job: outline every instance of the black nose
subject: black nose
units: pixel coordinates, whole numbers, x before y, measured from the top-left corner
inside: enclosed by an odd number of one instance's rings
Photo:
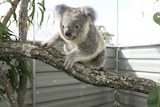
[[[71,30],[68,26],[66,29],[65,27],[64,34],[69,37],[70,35],[71,37]]]

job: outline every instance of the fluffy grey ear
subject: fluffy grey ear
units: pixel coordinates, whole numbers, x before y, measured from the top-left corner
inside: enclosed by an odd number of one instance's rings
[[[63,14],[69,7],[63,4],[58,5],[56,6],[56,10],[59,16],[61,17]]]
[[[82,10],[83,14],[90,18],[93,23],[96,19],[96,14],[95,10],[91,7],[82,7]]]

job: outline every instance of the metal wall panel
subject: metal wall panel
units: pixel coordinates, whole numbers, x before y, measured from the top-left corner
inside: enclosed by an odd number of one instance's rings
[[[36,104],[37,107],[92,107],[90,106],[95,107],[102,107],[107,105],[107,107],[115,107],[114,102],[109,103],[105,102],[107,103],[104,103],[106,100],[105,101],[106,97],[105,93],[101,93],[103,94],[92,95],[94,96],[90,95],[80,97],[82,98],[77,97],[64,99],[55,101],[50,101]]]
[[[118,68],[119,73],[123,74],[124,75],[140,77],[151,79],[155,81],[156,82],[158,82],[158,79],[160,79],[160,45],[153,45],[151,46],[139,46],[125,47],[119,48],[119,64]],[[120,90],[122,91],[118,91],[118,97],[119,107],[147,107],[147,95],[135,92]]]
[[[81,82],[72,78],[67,75],[66,75],[62,72],[44,72],[42,73],[37,73],[36,76],[36,86],[37,88],[42,87],[54,86],[61,85],[73,84],[77,84]]]
[[[124,47],[120,48],[119,57],[120,58],[133,58],[137,59],[137,58],[141,59],[145,58],[146,59],[160,59],[160,46],[158,45],[154,45],[150,46],[137,46],[133,47],[135,46],[129,47]]]
[[[137,107],[147,107],[147,103],[146,99],[147,95],[135,92],[128,91],[120,90],[118,96],[119,101],[118,99],[119,104],[128,105],[128,106]]]
[[[144,72],[142,71],[147,72],[153,72],[151,73],[155,72],[160,73],[160,60],[154,59],[120,59],[119,68],[121,70],[129,70],[140,71]]]
[[[106,50],[106,63],[104,64],[104,68],[107,69],[107,70],[112,72],[115,71],[116,65],[116,59],[115,61],[116,55],[116,49],[118,48],[112,47],[107,47]]]

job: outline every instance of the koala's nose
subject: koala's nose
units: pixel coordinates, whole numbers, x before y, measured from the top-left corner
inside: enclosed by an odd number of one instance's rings
[[[71,28],[67,27],[66,26],[64,33],[65,35],[69,37],[70,35],[71,37]]]

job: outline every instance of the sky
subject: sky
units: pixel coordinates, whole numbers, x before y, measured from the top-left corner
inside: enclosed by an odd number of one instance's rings
[[[29,29],[28,38],[30,40],[45,41],[47,40],[56,33],[59,29],[58,25],[59,25],[57,17],[54,15],[55,11],[55,6],[58,4],[65,4],[69,6],[76,7],[85,6],[87,5],[92,7],[96,10],[97,16],[97,18],[95,24],[97,25],[101,25],[105,26],[106,30],[110,33],[115,35],[112,40],[112,43],[116,45],[122,46],[135,45],[157,44],[159,44],[160,42],[160,26],[153,21],[153,14],[156,12],[160,11],[160,3],[154,2],[157,0],[45,0],[46,8],[45,20],[43,25],[40,30],[38,28],[34,26]],[[6,5],[0,5],[0,8],[4,8],[0,10],[0,15],[3,15],[9,6],[5,4]],[[18,31],[13,29],[17,28],[14,26],[14,22],[11,26],[11,30]],[[50,19],[48,21],[48,15],[50,15]],[[32,36],[35,35],[34,37]]]

